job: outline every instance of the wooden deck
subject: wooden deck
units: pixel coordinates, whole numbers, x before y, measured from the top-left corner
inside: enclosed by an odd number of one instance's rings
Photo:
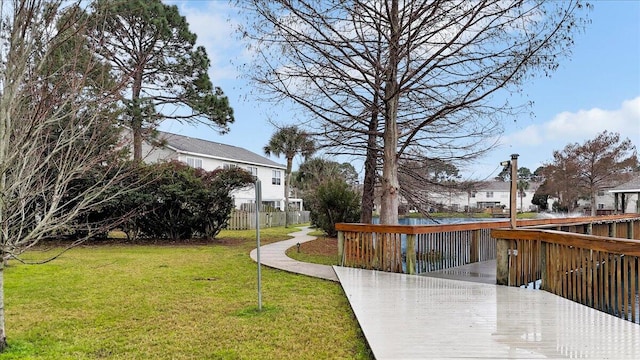
[[[496,282],[496,260],[488,260],[490,261],[477,262],[457,267],[424,273],[420,274],[423,276],[433,277],[446,279],[468,281],[494,285]]]
[[[467,268],[450,269],[428,277],[342,267],[334,268],[376,359],[541,359],[580,358],[603,359],[640,359],[640,326],[541,290],[532,290],[436,277],[451,277],[460,276],[485,280],[486,265],[483,270]]]

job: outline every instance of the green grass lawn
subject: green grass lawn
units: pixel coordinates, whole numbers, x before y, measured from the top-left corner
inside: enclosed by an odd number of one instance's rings
[[[220,236],[220,241],[205,245],[173,246],[131,245],[85,246],[71,250],[52,262],[42,265],[23,265],[12,261],[5,271],[6,328],[9,346],[0,359],[371,359],[365,341],[339,284],[309,277],[263,268],[263,312],[257,312],[256,267],[247,254],[256,244],[250,232],[225,231]],[[263,242],[272,242],[293,229],[266,229],[261,235]],[[35,251],[28,254],[33,258],[43,258],[46,254]]]

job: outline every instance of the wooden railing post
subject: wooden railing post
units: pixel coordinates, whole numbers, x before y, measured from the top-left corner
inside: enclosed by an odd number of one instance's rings
[[[615,221],[608,224],[608,236],[611,237],[616,237],[616,225],[617,223]]]
[[[416,252],[415,248],[416,236],[415,234],[408,234],[406,240],[406,273],[414,275],[416,272]]]
[[[541,240],[540,245],[540,252],[541,282],[540,289],[543,290],[550,291],[550,286],[548,274],[547,263],[547,243]]]
[[[470,262],[472,263],[479,262],[479,256],[480,250],[479,252],[481,230],[474,230],[471,232],[472,238],[471,236],[470,257]]]
[[[344,266],[344,232],[342,231],[338,231],[338,263],[340,266]]]
[[[510,240],[502,239],[496,239],[496,284],[509,286],[509,256],[508,252]]]
[[[630,239],[634,239],[634,222],[633,220],[629,220],[627,223],[627,238]]]

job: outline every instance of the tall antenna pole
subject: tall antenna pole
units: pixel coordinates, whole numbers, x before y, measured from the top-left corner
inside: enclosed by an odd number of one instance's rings
[[[261,197],[261,181],[256,178],[255,187],[255,199],[256,203],[255,210],[256,232],[256,236],[257,248],[256,252],[257,268],[257,281],[258,303],[258,310],[261,311],[262,309],[262,297],[261,274],[260,245],[260,219]]]

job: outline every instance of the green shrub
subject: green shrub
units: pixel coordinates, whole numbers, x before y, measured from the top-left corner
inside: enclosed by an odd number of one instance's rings
[[[360,217],[360,195],[350,188],[352,187],[343,180],[333,180],[320,185],[305,201],[310,211],[310,215],[312,223],[322,230],[329,236],[336,236],[335,224],[342,222],[357,222]]]
[[[201,169],[195,169],[180,162],[171,162],[148,165],[140,165],[136,175],[127,180],[138,185],[135,189],[110,200],[95,210],[91,217],[96,221],[111,221],[113,226],[123,229],[130,241],[140,235],[161,239],[186,239],[196,236],[213,238],[226,226],[234,204],[231,192],[246,186],[254,181],[252,174],[240,169],[220,169],[209,172]],[[114,184],[115,189],[123,184]]]

